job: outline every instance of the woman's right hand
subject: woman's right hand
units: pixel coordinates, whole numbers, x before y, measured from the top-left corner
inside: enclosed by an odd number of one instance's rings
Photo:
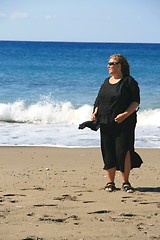
[[[96,115],[98,111],[98,107],[97,106],[94,110],[94,111],[91,116],[91,120],[94,121],[95,121],[97,117],[96,116]]]
[[[92,121],[95,121],[96,119],[96,114],[94,113],[92,113],[91,118]]]

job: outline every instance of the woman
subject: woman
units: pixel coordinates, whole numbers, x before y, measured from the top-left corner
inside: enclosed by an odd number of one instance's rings
[[[104,163],[104,168],[107,172],[108,183],[105,187],[105,191],[112,192],[116,190],[114,179],[115,181],[115,176],[116,170],[120,170],[121,172],[123,184],[122,185],[122,189],[127,192],[133,192],[133,189],[129,181],[130,170],[136,167],[140,167],[142,163],[140,156],[134,151],[134,134],[136,123],[136,110],[140,102],[140,97],[138,84],[130,74],[130,67],[127,60],[123,55],[119,54],[114,55],[110,56],[108,64],[108,69],[111,76],[106,79],[102,85],[100,89],[94,105],[93,113],[91,117],[92,121],[96,120],[100,123],[101,146],[102,155]]]

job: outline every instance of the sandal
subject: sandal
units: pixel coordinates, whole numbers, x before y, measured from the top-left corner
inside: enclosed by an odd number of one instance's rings
[[[134,190],[130,183],[128,182],[124,182],[122,185],[122,190],[128,193],[133,193],[134,191]]]
[[[112,192],[116,190],[115,183],[113,182],[108,182],[105,187],[104,190],[108,192]]]

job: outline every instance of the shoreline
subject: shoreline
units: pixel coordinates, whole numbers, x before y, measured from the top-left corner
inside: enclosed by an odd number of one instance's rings
[[[20,148],[20,147],[24,148],[22,147],[27,148],[51,148],[55,149],[53,148],[57,149],[55,148],[66,149],[92,149],[96,148],[94,149],[100,148],[100,146],[87,146],[89,147],[85,146],[63,146],[59,145],[61,146],[56,145],[58,146],[54,145],[0,145],[0,148],[13,148],[11,147],[15,148],[13,147],[17,148],[15,147]],[[135,147],[135,150],[140,149],[144,149],[144,150],[148,149],[155,150],[159,150],[160,148],[160,147]]]
[[[130,180],[136,191],[132,194],[125,193],[121,189],[122,184],[120,172],[117,172],[115,180],[117,191],[112,193],[108,193],[103,190],[106,183],[106,177],[103,168],[101,153],[100,148],[71,148],[23,146],[18,146],[10,147],[4,146],[0,148],[0,240],[22,240],[31,239],[35,240],[39,239],[46,240],[88,240],[123,239],[121,240],[153,239],[160,240],[160,235],[159,231],[160,227],[159,219],[160,215],[160,175],[159,171],[160,167],[160,149],[146,149],[136,148],[143,161],[141,168],[132,170]]]

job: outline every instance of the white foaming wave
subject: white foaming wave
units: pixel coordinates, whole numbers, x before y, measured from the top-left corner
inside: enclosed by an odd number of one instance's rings
[[[13,103],[0,103],[0,121],[7,122],[27,123],[40,124],[63,124],[67,125],[76,124],[76,125],[84,121],[89,120],[91,115],[93,106],[88,105],[86,104],[77,108],[74,107],[71,102],[60,102],[60,103],[48,101],[38,102],[34,104],[27,106],[24,101],[20,100]],[[160,108],[156,109],[152,109],[140,111],[138,113],[138,126],[144,127],[151,126],[156,127],[160,127]]]
[[[0,121],[9,122],[25,123],[42,124],[77,124],[89,119],[91,115],[92,110],[91,106],[86,104],[78,108],[74,107],[71,102],[64,102],[60,103],[50,102],[37,102],[37,103],[26,106],[24,101],[17,101],[13,103],[4,104],[6,103],[0,103]]]
[[[160,127],[160,108],[156,109],[151,109],[145,110],[138,112],[138,125],[143,127],[144,125],[144,127],[147,126]]]

